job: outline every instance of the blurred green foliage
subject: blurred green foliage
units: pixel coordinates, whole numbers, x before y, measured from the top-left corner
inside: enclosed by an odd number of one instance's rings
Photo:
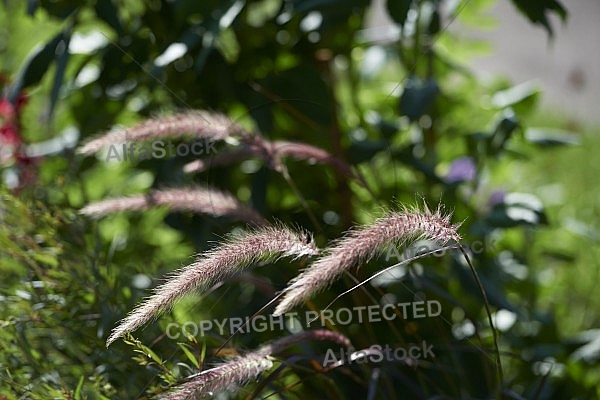
[[[0,325],[0,399],[35,398],[93,399],[151,397],[215,360],[213,353],[227,336],[166,338],[167,323],[250,316],[270,299],[252,279],[226,283],[206,297],[188,299],[158,321],[106,350],[104,343],[114,324],[131,310],[163,274],[188,263],[190,256],[239,226],[229,221],[158,209],[136,214],[118,214],[95,222],[79,217],[75,211],[91,201],[169,186],[210,185],[230,191],[269,218],[308,229],[321,247],[354,224],[370,222],[384,208],[427,201],[433,207],[440,201],[453,213],[467,242],[494,240],[498,251],[472,255],[494,311],[515,316],[517,321],[500,329],[504,382],[497,382],[491,334],[478,289],[459,255],[421,259],[395,280],[369,284],[337,301],[336,308],[374,304],[386,292],[399,302],[427,298],[442,303],[442,317],[338,328],[358,347],[425,340],[436,347],[436,360],[414,368],[397,363],[349,367],[323,374],[306,361],[326,351],[322,345],[299,348],[303,355],[299,360],[290,352],[288,369],[271,373],[262,385],[253,383],[239,392],[239,397],[318,398],[367,398],[494,398],[583,399],[598,397],[598,332],[570,332],[539,297],[545,295],[541,251],[560,259],[554,239],[537,240],[554,225],[540,199],[529,193],[507,193],[509,168],[555,146],[571,145],[574,136],[533,127],[526,123],[539,95],[537,88],[500,81],[484,86],[462,62],[473,44],[444,30],[449,23],[476,20],[488,1],[388,0],[386,9],[399,28],[383,41],[364,25],[369,2],[363,0],[159,1],[6,1],[0,13],[0,70],[7,76],[2,97],[12,104],[24,92],[29,100],[20,115],[19,134],[24,144],[38,144],[32,163],[17,157],[2,164],[3,184],[0,200]],[[129,125],[149,117],[191,108],[216,110],[271,139],[293,140],[319,146],[351,164],[364,178],[370,190],[326,167],[287,159],[288,178],[256,158],[191,176],[181,169],[191,156],[131,163],[106,163],[101,155],[95,159],[75,156],[73,145],[117,124]],[[302,265],[280,261],[254,272],[273,293],[284,288]],[[567,15],[557,1],[536,2],[514,1],[528,18],[551,32],[547,14]],[[281,331],[236,335],[232,343],[236,349],[253,348],[280,335]],[[321,308],[354,283],[347,278],[308,306]],[[360,280],[393,263],[381,257],[355,273]]]

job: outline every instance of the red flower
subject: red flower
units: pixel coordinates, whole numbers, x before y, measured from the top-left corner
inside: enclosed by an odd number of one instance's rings
[[[18,190],[27,184],[34,182],[36,175],[36,161],[25,154],[25,145],[22,140],[21,133],[20,114],[24,106],[27,102],[27,96],[21,92],[13,105],[6,97],[0,97],[0,168],[5,167],[15,167],[19,175],[19,185],[14,189]],[[0,85],[6,84],[7,80],[4,75],[0,74]]]

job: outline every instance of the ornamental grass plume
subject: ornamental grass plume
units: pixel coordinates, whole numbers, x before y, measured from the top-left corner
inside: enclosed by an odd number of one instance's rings
[[[172,307],[175,302],[185,295],[189,294],[195,290],[204,291],[214,284],[231,277],[243,271],[259,261],[271,259],[275,256],[296,258],[317,254],[318,250],[310,235],[303,232],[298,233],[283,227],[273,226],[266,226],[230,236],[227,240],[212,250],[198,256],[195,262],[170,274],[165,283],[154,289],[153,294],[137,307],[113,329],[107,341],[107,346],[120,337],[127,333],[135,330],[147,322]]]
[[[143,121],[132,127],[121,130],[114,130],[92,139],[79,148],[77,152],[81,154],[92,154],[100,151],[103,147],[129,140],[136,141],[143,141],[151,139],[158,139],[168,137],[191,137],[215,140],[222,140],[230,136],[238,134],[242,136],[248,134],[240,127],[223,114],[205,111],[189,111],[169,116],[159,117]]]
[[[184,166],[184,173],[202,172],[213,166],[229,165],[247,157],[258,157],[263,159],[267,163],[269,167],[277,171],[281,171],[283,157],[290,157],[300,161],[306,161],[310,163],[326,164],[330,165],[343,175],[352,178],[356,177],[351,167],[347,163],[323,149],[306,143],[287,141],[270,141],[258,135],[246,135],[242,141],[243,145],[240,149],[212,156],[209,160],[196,160],[189,163]]]
[[[328,164],[335,168],[340,173],[349,177],[355,177],[354,173],[349,165],[341,159],[321,148],[304,143],[285,141],[275,141],[271,143],[271,154],[277,161],[286,156],[291,157],[297,160],[306,161],[310,163]]]
[[[155,206],[164,206],[177,211],[187,211],[219,217],[224,216],[256,225],[266,225],[266,221],[257,211],[242,203],[229,193],[209,188],[180,189],[154,190],[147,194],[107,199],[90,204],[82,208],[79,212],[84,215],[96,218],[102,217],[113,213],[125,211],[143,211]]]
[[[439,207],[433,214],[426,206],[423,212],[416,210],[391,213],[384,217],[376,220],[373,224],[352,230],[326,250],[325,254],[292,280],[283,292],[283,297],[274,311],[274,315],[281,315],[329,286],[346,271],[353,267],[357,267],[371,259],[383,248],[391,243],[401,243],[411,239],[431,239],[445,244],[450,241],[460,242],[460,237],[457,230],[460,225],[451,225],[450,220],[450,215],[442,215]]]
[[[188,377],[185,382],[177,386],[171,391],[166,393],[159,397],[162,400],[173,400],[196,399],[214,395],[214,393],[235,390],[247,382],[258,377],[261,373],[270,369],[273,365],[272,356],[284,350],[294,344],[307,340],[327,340],[349,348],[351,344],[350,340],[340,333],[335,332],[325,329],[317,329],[300,333],[279,339],[243,356],[239,356],[228,362]]]
[[[210,168],[229,165],[249,157],[256,156],[256,151],[250,148],[244,147],[234,150],[222,151],[208,158],[195,160],[184,165],[183,169],[184,173],[202,173]]]

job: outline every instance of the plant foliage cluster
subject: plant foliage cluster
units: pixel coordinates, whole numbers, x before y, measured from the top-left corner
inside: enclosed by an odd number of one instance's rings
[[[189,263],[189,256],[212,249],[226,235],[244,228],[244,222],[160,206],[137,212],[118,212],[96,220],[81,216],[77,210],[102,199],[153,193],[171,188],[211,187],[227,192],[268,220],[312,232],[317,246],[323,249],[353,226],[372,223],[386,210],[417,204],[443,205],[462,226],[459,231],[466,242],[495,243],[488,251],[470,255],[487,297],[498,334],[503,376],[499,382],[493,335],[480,290],[461,253],[422,258],[371,281],[337,300],[333,308],[378,305],[384,298],[399,302],[436,299],[442,307],[441,317],[325,327],[345,335],[357,349],[379,344],[433,343],[436,358],[414,365],[396,362],[357,364],[326,370],[319,364],[331,343],[295,342],[273,358],[274,364],[260,379],[222,396],[253,398],[496,398],[581,399],[599,397],[597,332],[566,336],[553,311],[538,303],[544,263],[561,263],[561,256],[548,247],[542,257],[532,251],[537,232],[552,224],[541,201],[532,194],[511,192],[507,172],[513,162],[553,147],[573,144],[572,136],[551,134],[526,123],[540,93],[530,86],[512,86],[504,80],[482,85],[469,70],[467,59],[480,45],[461,37],[449,24],[477,24],[488,1],[387,0],[385,9],[398,28],[382,37],[376,27],[368,27],[369,2],[365,0],[149,0],[36,0],[24,2],[6,1],[0,15],[1,82],[0,187],[0,398],[71,399],[143,398],[156,396],[223,360],[222,346],[230,355],[245,354],[295,330],[225,335],[166,337],[168,323],[252,316],[306,266],[306,260],[273,259],[198,296],[189,296],[157,321],[106,348],[105,342],[113,327],[161,282],[160,277]],[[249,144],[234,139],[217,142],[216,155],[204,158],[205,168],[191,173],[184,168],[199,158],[191,155],[107,163],[106,151],[84,157],[75,148],[102,131],[192,110],[219,111],[246,131],[258,134],[262,143],[302,143],[324,151],[352,173],[316,158],[300,158],[284,152],[276,160],[250,152],[222,163],[215,160]],[[352,286],[394,263],[383,252],[301,307],[318,311]],[[553,34],[550,15],[568,16],[559,1],[512,1],[529,21]],[[175,146],[187,139],[174,137]]]

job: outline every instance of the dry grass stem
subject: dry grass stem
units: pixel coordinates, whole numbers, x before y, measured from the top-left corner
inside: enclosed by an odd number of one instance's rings
[[[297,258],[309,255],[315,255],[318,251],[311,237],[305,233],[298,233],[282,227],[266,226],[234,235],[214,249],[198,256],[195,262],[171,274],[166,282],[154,289],[154,293],[118,324],[107,340],[107,346],[126,333],[133,331],[170,308],[179,299],[195,290],[203,291],[216,283],[244,271],[259,261],[271,259],[276,256]]]

